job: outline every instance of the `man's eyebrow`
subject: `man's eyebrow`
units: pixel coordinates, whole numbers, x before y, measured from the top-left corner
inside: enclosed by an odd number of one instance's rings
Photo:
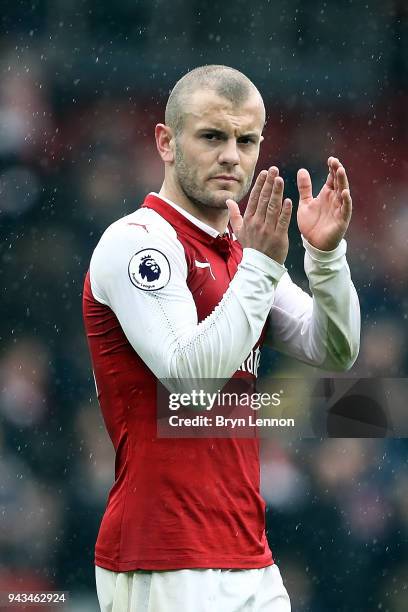
[[[226,136],[226,132],[222,130],[216,128],[210,127],[199,128],[198,133],[201,133],[210,132],[220,136]],[[240,138],[252,138],[256,139],[260,137],[259,133],[253,132],[247,132],[249,133],[244,133],[237,137]]]
[[[260,134],[259,134],[255,132],[247,132],[249,133],[245,133],[239,136],[239,138],[254,138],[256,139],[260,137]]]
[[[216,128],[210,127],[203,127],[205,128],[201,128],[197,131],[200,133],[209,132],[211,132],[218,135],[226,135],[226,132],[223,131]]]

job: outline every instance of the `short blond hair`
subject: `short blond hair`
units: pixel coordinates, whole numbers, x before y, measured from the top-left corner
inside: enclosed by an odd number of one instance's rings
[[[233,68],[222,65],[206,65],[196,68],[184,75],[175,85],[171,92],[167,102],[165,113],[165,121],[166,125],[172,128],[176,135],[182,131],[186,106],[189,98],[196,91],[202,89],[214,91],[218,95],[225,98],[234,104],[238,106],[246,101],[253,92],[257,92],[262,101],[262,98],[258,90],[249,78],[239,71]]]

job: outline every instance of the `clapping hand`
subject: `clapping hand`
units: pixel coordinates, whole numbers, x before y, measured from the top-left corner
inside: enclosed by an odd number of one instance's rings
[[[288,230],[292,209],[292,202],[287,198],[283,200],[284,182],[279,175],[278,168],[274,166],[267,170],[261,171],[251,192],[245,213],[242,217],[237,203],[229,198],[226,202],[230,215],[230,221],[233,231],[243,248],[250,247],[262,252],[281,264],[285,261],[288,251]]]
[[[301,233],[310,244],[320,250],[327,251],[335,249],[343,237],[348,227],[352,211],[352,203],[346,171],[338,159],[330,156],[328,162],[329,172],[326,182],[317,196],[313,198],[311,177],[306,169],[300,169],[297,174],[297,183],[300,197],[297,215],[298,226]]]

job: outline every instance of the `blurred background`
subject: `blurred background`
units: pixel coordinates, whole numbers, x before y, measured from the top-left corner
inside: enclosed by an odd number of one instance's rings
[[[140,205],[146,193],[160,188],[164,171],[154,146],[153,125],[164,118],[164,106],[171,87],[187,70],[206,63],[223,63],[241,70],[255,82],[266,101],[268,118],[259,168],[277,163],[289,194],[296,203],[295,172],[302,166],[309,168],[316,189],[324,183],[328,155],[337,155],[348,170],[355,212],[347,238],[349,264],[361,300],[363,324],[361,352],[350,376],[406,378],[408,370],[408,302],[407,279],[408,243],[408,77],[407,3],[403,0],[344,1],[286,0],[245,2],[137,0],[2,0],[0,20],[0,194],[1,260],[0,381],[0,590],[68,590],[72,597],[66,611],[97,611],[92,550],[113,474],[114,456],[99,414],[82,323],[81,308],[82,285],[92,251],[107,225]],[[401,439],[321,439],[287,443],[264,441],[262,481],[267,508],[268,537],[290,593],[294,612],[360,611],[405,612],[408,608],[408,441]],[[310,370],[265,350],[262,377],[310,375]],[[293,219],[287,265],[294,279],[306,288],[299,234]]]

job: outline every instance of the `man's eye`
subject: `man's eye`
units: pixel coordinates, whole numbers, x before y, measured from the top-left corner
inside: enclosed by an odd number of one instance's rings
[[[211,133],[207,133],[203,135],[204,138],[211,141],[219,139],[219,136],[217,134]]]
[[[251,138],[243,138],[238,141],[241,144],[255,144],[255,141]]]

